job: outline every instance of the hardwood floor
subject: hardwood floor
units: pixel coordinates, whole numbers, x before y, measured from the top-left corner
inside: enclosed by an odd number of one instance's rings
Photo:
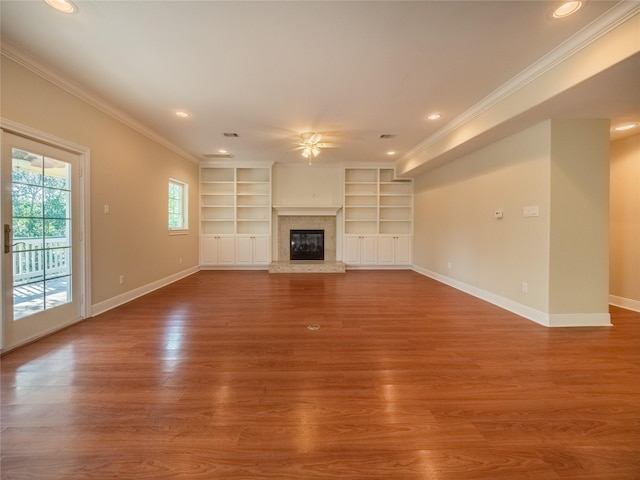
[[[201,272],[137,300],[2,357],[1,479],[425,479],[594,479],[640,479],[640,314],[612,308],[613,327],[547,329],[410,271],[350,271],[345,274],[282,274],[230,272]]]

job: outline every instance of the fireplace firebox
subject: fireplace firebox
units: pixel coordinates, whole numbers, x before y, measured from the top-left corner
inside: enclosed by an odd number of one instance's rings
[[[290,260],[324,260],[324,230],[290,230]]]

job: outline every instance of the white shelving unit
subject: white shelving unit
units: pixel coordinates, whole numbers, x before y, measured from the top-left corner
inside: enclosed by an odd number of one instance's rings
[[[379,219],[378,234],[397,234],[412,235],[413,198],[413,188],[412,181],[407,179],[395,179],[395,173],[393,169],[380,169],[379,196],[378,195]]]
[[[410,179],[396,179],[394,168],[377,168],[345,168],[344,213],[345,251],[343,256],[347,264],[358,265],[409,265],[411,261],[411,249],[413,206],[413,185]]]
[[[270,257],[263,252],[270,252],[271,226],[271,166],[224,166],[203,164],[200,170],[200,214],[201,266],[254,266],[269,265]]]

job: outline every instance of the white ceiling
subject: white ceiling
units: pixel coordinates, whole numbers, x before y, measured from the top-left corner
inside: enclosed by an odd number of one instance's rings
[[[316,163],[383,162],[398,159],[612,8],[618,1],[588,1],[576,15],[563,20],[551,20],[550,14],[560,1],[290,1],[76,1],[78,12],[68,16],[55,11],[41,1],[2,0],[0,4],[3,50],[17,52],[58,73],[88,95],[148,129],[197,160],[224,147],[239,161],[304,162],[296,145],[302,132],[320,132],[337,147],[324,150]],[[494,138],[524,124],[556,115],[640,120],[640,59],[639,55],[561,97],[491,133]],[[442,112],[442,119],[432,122],[425,120],[427,113]],[[175,110],[186,110],[193,116],[182,120],[175,117]],[[239,138],[226,138],[223,132],[236,132]],[[397,151],[395,158],[385,155],[388,149]],[[397,135],[392,139],[379,139],[382,134]]]

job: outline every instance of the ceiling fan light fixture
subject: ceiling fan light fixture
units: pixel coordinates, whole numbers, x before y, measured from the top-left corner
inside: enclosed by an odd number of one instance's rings
[[[306,132],[306,133],[301,134],[302,142],[300,145],[303,147],[302,156],[306,158],[313,157],[317,157],[321,152],[322,144],[319,143],[322,137],[323,136],[319,133]]]
[[[315,144],[319,143],[322,137],[322,135],[318,133],[314,133],[309,139],[309,141],[311,144]]]

